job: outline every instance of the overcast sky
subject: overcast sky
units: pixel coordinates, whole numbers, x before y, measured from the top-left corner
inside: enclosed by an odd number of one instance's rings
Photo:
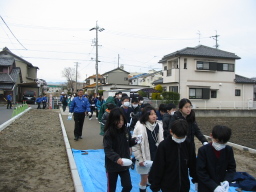
[[[97,0],[91,1],[82,0],[0,0],[0,14],[15,36],[15,38],[0,18],[0,49],[7,47],[15,54],[23,58],[39,68],[38,77],[50,82],[65,81],[62,72],[65,67],[75,68],[75,62],[79,62],[78,70],[80,74],[79,81],[83,81],[86,77],[95,74],[95,55],[96,49],[93,42],[96,36],[95,30],[88,31],[95,26],[97,21],[100,28],[106,29],[98,34],[99,40],[99,73],[101,74],[118,67],[118,53],[120,57],[119,63],[124,65],[124,70],[131,72],[147,72],[151,69],[161,70],[161,65],[157,62],[165,55],[187,47],[194,47],[200,44],[211,47],[215,46],[215,40],[211,36],[218,34],[219,49],[237,54],[241,59],[236,61],[236,74],[251,78],[256,76],[256,0],[135,0],[124,1],[120,0]]]

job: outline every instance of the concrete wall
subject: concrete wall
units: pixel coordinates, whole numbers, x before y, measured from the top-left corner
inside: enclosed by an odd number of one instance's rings
[[[203,110],[195,109],[196,117],[251,117],[255,118],[256,116],[256,110]]]

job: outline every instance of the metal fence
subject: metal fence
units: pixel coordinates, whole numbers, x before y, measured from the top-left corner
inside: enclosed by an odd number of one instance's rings
[[[239,110],[244,109],[249,110],[256,109],[256,101],[250,101],[252,100],[246,101],[216,101],[198,100],[191,100],[192,104],[194,109],[220,109],[218,110],[225,109],[234,109],[232,110],[239,109]],[[153,107],[158,108],[158,107],[161,103],[165,103],[165,101],[163,100],[149,100],[151,101],[147,101],[147,103],[150,103]]]

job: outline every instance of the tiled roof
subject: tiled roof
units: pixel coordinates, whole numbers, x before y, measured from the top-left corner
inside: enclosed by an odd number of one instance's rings
[[[3,57],[2,59],[0,56],[0,66],[9,66],[13,65],[14,61],[14,58],[7,58]]]
[[[14,84],[4,84],[0,83],[0,89],[9,90],[11,90],[13,88]]]
[[[131,80],[136,79],[142,76],[148,74],[146,73],[141,73],[143,74],[139,74],[134,76],[128,79]]]
[[[119,68],[116,68],[107,72],[106,72],[103,74],[101,75],[105,75],[116,70],[120,70],[128,74],[130,73],[126,71],[118,67]]]
[[[241,83],[252,84],[256,84],[256,81],[252,79],[238,75],[236,73],[234,81],[237,83]]]
[[[83,87],[85,88],[92,88],[96,87],[96,83],[93,83],[93,84]],[[103,85],[100,83],[98,83],[98,86]]]
[[[163,84],[163,78],[156,80],[153,82],[151,83],[154,84]]]
[[[96,74],[91,76],[90,76],[87,78],[85,79],[96,78]],[[98,74],[98,78],[102,78],[102,75]]]
[[[237,59],[242,59],[233,53],[229,52],[214,48],[209,47],[202,45],[198,45],[200,46],[192,47],[188,47],[177,51],[164,56],[159,62],[159,63],[163,63],[164,62],[168,59],[173,57],[182,56],[192,56],[205,57],[218,58]]]
[[[18,80],[20,73],[20,68],[13,68],[10,74],[9,75],[6,73],[0,73],[0,82],[9,83],[14,83]]]

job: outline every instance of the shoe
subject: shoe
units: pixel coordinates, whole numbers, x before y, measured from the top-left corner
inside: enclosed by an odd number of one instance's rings
[[[98,119],[97,116],[96,119]]]
[[[73,139],[76,141],[78,141],[78,137],[77,136]]]
[[[79,139],[83,139],[83,137],[81,136],[79,136]]]
[[[92,120],[92,118],[89,118],[89,120]]]

